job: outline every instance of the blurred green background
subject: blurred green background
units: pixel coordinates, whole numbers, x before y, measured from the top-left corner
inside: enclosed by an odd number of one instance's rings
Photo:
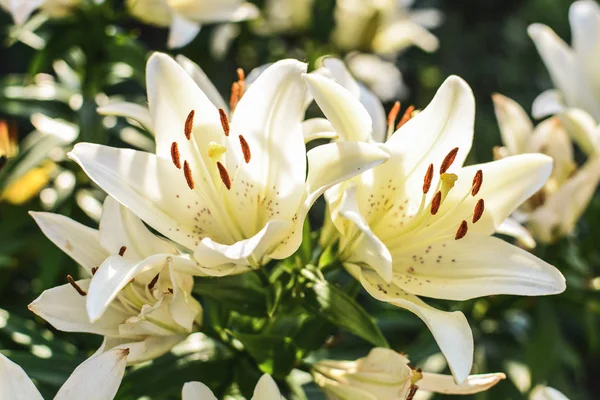
[[[474,397],[478,399],[522,399],[529,388],[541,383],[556,387],[573,400],[597,398],[600,387],[596,377],[600,372],[600,286],[596,277],[600,274],[600,227],[600,199],[596,196],[574,235],[551,246],[536,248],[536,254],[558,267],[567,278],[568,288],[563,295],[546,298],[524,298],[500,296],[450,304],[432,300],[440,308],[461,310],[467,315],[476,337],[475,372],[505,372],[511,376],[492,390]],[[143,65],[150,50],[166,51],[166,30],[141,25],[125,17],[122,2],[107,2],[104,6],[80,11],[68,20],[52,22],[43,28],[50,34],[45,50],[34,50],[20,43],[9,45],[10,16],[0,13],[0,35],[5,46],[0,46],[0,118],[16,122],[20,140],[33,129],[28,118],[36,111],[83,126],[78,140],[125,146],[118,132],[125,126],[124,120],[108,123],[94,113],[98,91],[144,102]],[[444,23],[433,31],[440,40],[440,49],[431,55],[412,47],[396,59],[411,94],[402,104],[424,108],[447,75],[458,74],[472,86],[477,102],[476,135],[469,163],[492,160],[492,147],[501,144],[490,95],[496,91],[513,98],[529,112],[534,97],[553,85],[526,31],[528,24],[539,21],[552,27],[563,38],[570,39],[567,15],[571,0],[417,0],[415,7],[436,7],[444,13]],[[45,289],[64,283],[66,274],[76,272],[77,266],[43,236],[26,211],[43,209],[37,196],[19,206],[0,201],[0,349],[10,350],[11,358],[36,379],[44,395],[51,396],[79,362],[94,352],[102,339],[93,335],[58,332],[28,311],[26,306]],[[210,39],[216,27],[205,26],[197,38],[180,52],[200,65],[222,93],[227,96],[238,66],[248,70],[287,56],[311,62],[332,51],[328,39],[333,23],[334,0],[316,0],[313,20],[305,32],[268,37],[257,36],[242,22],[240,35],[222,61],[210,56]],[[230,379],[230,364],[206,363],[191,356],[186,362],[177,362],[171,354],[156,361],[149,371],[138,370],[126,377],[119,398],[127,399],[147,395],[157,399],[176,398],[185,380]],[[377,320],[393,347],[410,355],[412,362],[419,365],[439,351],[424,324],[410,313],[378,303],[361,293],[359,299]],[[56,74],[51,63],[64,58],[80,80],[76,89],[81,93],[83,106],[75,112],[65,102],[16,99],[7,94],[6,87],[32,83],[34,73]],[[330,358],[353,359],[367,354],[370,345],[348,333],[342,333],[338,344],[324,351]],[[57,202],[50,211],[62,213],[91,226],[95,224],[76,204],[74,193]],[[79,187],[96,190],[72,162],[60,161],[60,168],[74,172]],[[134,70],[129,78],[112,74],[115,62],[128,63]],[[322,205],[311,213],[312,222],[322,221]],[[309,398],[319,398],[314,389],[308,388]],[[115,21],[120,28],[110,28]]]

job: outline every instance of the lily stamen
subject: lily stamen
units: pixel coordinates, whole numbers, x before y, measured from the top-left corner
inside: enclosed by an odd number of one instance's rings
[[[450,167],[456,158],[459,149],[460,148],[456,147],[450,151],[446,156],[443,161],[440,167],[440,174],[444,174]]]
[[[87,292],[80,287],[75,281],[72,277],[71,275],[67,275],[66,278],[69,284],[82,296],[87,296]]]
[[[396,129],[399,129],[401,127],[412,118],[412,114],[416,108],[412,105],[408,107],[400,120],[396,126]]]
[[[99,267],[92,267],[91,271],[92,275],[96,275],[95,274],[97,271]]]
[[[483,198],[482,200],[481,198],[476,204],[473,215],[472,222],[475,223],[482,217],[484,210],[485,207]]]
[[[192,135],[194,118],[195,112],[194,110],[191,110],[186,119],[184,126],[184,133],[188,141],[189,139],[190,141]]]
[[[249,163],[251,159],[251,153],[249,145],[245,138],[241,135],[239,135],[239,139],[241,147],[245,162]]]
[[[431,215],[436,215],[440,207],[442,198],[442,192],[440,191],[438,191],[432,200],[431,205]]]
[[[239,93],[238,97],[238,101],[240,100],[243,95],[245,91],[245,74],[243,69],[241,68],[237,68],[236,72],[238,77]]]
[[[150,291],[153,290],[153,289],[158,281],[160,275],[158,272],[157,274],[150,282],[147,286]]]
[[[123,257],[127,249],[127,247],[125,246],[121,246],[118,253],[119,255],[119,256]]]
[[[241,97],[240,92],[242,91],[238,82],[234,82],[232,85],[231,91],[230,102],[230,109],[232,113],[235,109]]]
[[[409,389],[409,391],[407,395],[406,400],[413,400],[419,388],[417,385],[412,384]]]
[[[432,181],[433,177],[434,168],[433,164],[430,164],[424,177],[423,192],[423,194],[427,194],[431,186]]]
[[[184,160],[184,174],[188,187],[193,190],[195,186],[191,170],[188,162]]]
[[[472,196],[476,196],[481,188],[483,180],[483,175],[482,170],[478,170],[475,175],[473,179],[472,187],[472,191],[471,192]]]
[[[457,240],[461,239],[466,236],[468,229],[468,225],[466,221],[464,220],[463,220],[460,225],[457,231],[456,230],[455,240]]]
[[[227,190],[231,190],[231,180],[228,172],[224,165],[217,161],[217,165],[221,179]]]
[[[171,155],[173,163],[178,169],[181,169],[180,155],[177,142],[173,142],[171,146]]]
[[[223,131],[224,131],[225,136],[229,136],[230,128],[230,126],[228,118],[226,113],[223,109],[219,108],[218,112],[219,112],[220,119]]]
[[[393,106],[388,115],[387,120],[388,129],[387,132],[387,138],[388,138],[393,134],[394,126],[396,120],[400,110],[401,104],[399,101],[396,101]]]

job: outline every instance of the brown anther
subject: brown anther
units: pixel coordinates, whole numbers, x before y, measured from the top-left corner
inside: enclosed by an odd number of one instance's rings
[[[169,288],[167,289],[170,294],[173,294],[173,289],[171,288]]]
[[[446,173],[446,172],[450,167],[456,158],[459,149],[460,148],[456,147],[450,151],[446,156],[443,161],[440,167],[440,174]]]
[[[195,186],[192,174],[191,169],[188,162],[184,160],[184,174],[188,187],[193,190]]]
[[[127,249],[127,247],[125,246],[121,246],[118,253],[120,257],[121,256],[122,257],[125,253]]]
[[[412,118],[412,114],[415,109],[416,108],[412,105],[408,107],[400,120],[396,126],[396,129],[399,129],[401,127]]]
[[[180,155],[177,142],[173,142],[171,146],[171,155],[173,163],[178,169],[181,169]]]
[[[483,175],[482,170],[478,170],[475,175],[473,179],[472,186],[472,190],[471,192],[472,196],[476,196],[480,190],[483,182]]]
[[[226,168],[219,162],[217,162],[217,165],[221,179],[224,184],[229,191],[231,188],[231,180],[228,172]]]
[[[94,274],[95,276],[95,274],[97,271],[99,267],[92,267],[91,271],[93,276]]]
[[[434,169],[433,164],[430,164],[428,168],[424,178],[423,191],[424,194],[427,194],[431,186],[433,175]]]
[[[230,128],[229,121],[226,113],[223,109],[219,108],[218,112],[219,112],[222,128],[224,132],[225,136],[229,136]]]
[[[482,217],[484,210],[485,207],[483,198],[482,200],[481,198],[476,204],[473,215],[472,222],[475,223]]]
[[[410,386],[406,399],[407,400],[413,400],[419,388],[418,386],[413,384],[413,385]]]
[[[135,278],[133,278],[128,282],[131,284],[133,284],[135,282]]]
[[[457,231],[455,236],[455,240],[458,240],[464,237],[467,233],[468,229],[468,225],[466,221],[464,220],[463,220],[460,225]]]
[[[439,210],[441,204],[442,192],[440,191],[438,191],[433,198],[431,204],[431,213],[432,215],[436,215]]]
[[[388,125],[394,125],[400,110],[401,105],[399,101],[396,101],[393,106],[388,115],[387,120]]]
[[[150,282],[147,286],[149,290],[152,290],[158,281],[159,277],[160,274],[158,273]]]
[[[239,139],[241,147],[245,162],[249,163],[251,159],[251,153],[249,145],[245,138],[241,135],[239,135]]]
[[[194,119],[195,111],[191,110],[186,119],[184,127],[184,132],[187,139],[190,140],[192,135]]]
[[[232,113],[235,109],[241,97],[241,90],[240,85],[237,81],[232,84],[230,100],[230,110]]]
[[[67,275],[66,278],[69,284],[82,296],[86,296],[87,294],[87,292],[80,287],[75,281],[71,275]]]
[[[238,67],[236,71],[238,78],[239,92],[238,97],[238,101],[243,95],[245,91],[245,74],[243,69]]]

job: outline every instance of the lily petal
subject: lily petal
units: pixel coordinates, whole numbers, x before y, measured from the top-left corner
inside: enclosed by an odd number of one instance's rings
[[[598,127],[597,123],[591,115],[580,109],[575,109],[571,108],[560,114],[559,118],[579,147],[589,156],[600,152],[600,137],[597,132]]]
[[[65,216],[58,214],[43,212],[29,212],[34,219],[44,234],[57,246],[91,274],[91,269],[99,266],[110,253],[105,250],[100,244],[100,239],[98,231],[81,224]]]
[[[305,74],[304,79],[309,89],[315,100],[342,140],[351,141],[366,142],[370,141],[372,132],[372,121],[370,115],[357,98],[352,93],[336,82],[324,76],[317,74]]]
[[[234,22],[241,21],[258,17],[259,13],[259,9],[254,5],[245,1],[235,0],[223,0],[217,3],[204,1],[190,1],[166,0],[170,7],[178,13],[196,21],[204,23],[227,22]]]
[[[198,22],[192,21],[176,13],[173,13],[167,43],[167,47],[171,49],[183,47],[191,42],[197,35],[200,32],[201,26]]]
[[[355,142],[338,142],[315,147],[309,151],[307,155],[309,171],[306,183],[306,195],[302,205],[297,211],[293,229],[291,229],[291,233],[270,256],[275,259],[282,259],[290,256],[299,246],[302,239],[302,227],[309,210],[317,199],[327,190],[333,186],[380,164],[389,158],[388,153],[378,145]]]
[[[469,232],[463,239],[457,240],[452,239],[439,242],[432,242],[426,249],[406,251],[402,254],[391,251],[394,262],[394,282],[410,293],[439,299],[464,300],[490,295],[503,294],[530,296],[557,294],[563,292],[566,288],[564,276],[556,268],[528,252],[495,237]],[[422,259],[423,263],[415,262],[413,258],[415,254]]]
[[[256,386],[251,400],[282,400],[282,397],[277,385],[271,376],[265,373],[259,380]]]
[[[152,133],[152,123],[149,109],[136,103],[126,102],[114,102],[107,105],[103,106],[97,108],[97,112],[102,115],[109,115],[129,118],[137,122],[148,131]]]
[[[595,98],[592,89],[587,81],[586,76],[574,53],[562,39],[560,39],[552,29],[542,24],[533,24],[528,27],[528,33],[535,45],[555,85],[562,93],[567,104],[571,107],[576,107],[584,109],[591,113],[595,118],[600,120],[600,105]]]
[[[198,64],[195,63],[183,55],[177,55],[175,59],[192,78],[208,98],[214,105],[216,107],[224,110],[229,114],[229,107],[217,89]]]
[[[200,382],[186,382],[182,389],[182,400],[218,400],[217,398],[213,393],[207,386]]]
[[[532,105],[532,115],[534,119],[539,119],[562,112],[565,108],[564,101],[559,91],[555,89],[550,89],[543,92],[536,97]]]
[[[600,90],[600,75],[598,71],[597,65],[600,58],[600,7],[595,1],[576,1],[571,6],[569,10],[569,20],[572,32],[572,42],[573,48],[577,56],[580,61],[588,79],[597,94]]]
[[[318,139],[333,139],[337,138],[337,134],[328,120],[324,118],[311,118],[313,119],[308,119],[302,122],[302,128],[304,140],[305,143]]]
[[[441,311],[427,305],[417,297],[407,293],[395,285],[387,285],[376,273],[366,270],[358,271],[360,281],[367,292],[376,299],[411,311],[424,321],[433,335],[441,350],[448,362],[451,371],[456,381],[460,384],[466,380],[471,370],[473,357],[473,338],[471,330],[465,316],[460,312],[447,312]]]
[[[461,384],[457,385],[452,376],[425,372],[423,372],[423,377],[417,383],[420,390],[444,394],[457,394],[464,395],[473,394],[485,391],[494,386],[500,381],[506,378],[505,373],[495,373],[475,375],[471,375]]]
[[[46,290],[35,300],[27,308],[48,322],[57,329],[66,332],[85,332],[109,336],[113,336],[118,334],[117,326],[125,320],[127,316],[113,309],[108,309],[101,318],[94,323],[91,323],[86,309],[86,296],[81,296],[69,283]],[[90,279],[76,281],[77,285],[86,292],[89,289]]]
[[[200,240],[194,230],[194,219],[198,210],[206,206],[196,192],[188,189],[184,175],[170,161],[148,153],[125,149],[119,149],[86,143],[78,143],[68,155],[81,166],[88,176],[114,198],[131,210],[135,210],[136,214],[156,230],[176,242],[193,249]],[[211,215],[204,215],[203,218],[208,218],[213,227],[220,228]]]
[[[533,131],[533,125],[527,114],[519,104],[513,100],[497,93],[492,95],[496,117],[499,124],[502,141],[506,147],[510,150],[511,154],[520,154],[525,152],[526,145]]]
[[[528,230],[516,220],[509,217],[496,229],[496,233],[502,234],[513,237],[519,241],[519,243],[529,249],[532,249],[536,247],[535,241]]]
[[[129,349],[129,354],[127,357],[127,365],[134,365],[145,361],[152,360],[169,352],[173,347],[187,338],[187,334],[178,335],[174,334],[173,335],[157,336],[150,336],[138,341],[130,338],[114,337],[105,337],[100,347],[95,354],[100,354],[109,350],[122,349]]]
[[[423,50],[427,52],[435,52],[439,46],[439,41],[436,36],[419,24],[407,19],[394,22],[378,32],[373,40],[373,48],[376,53],[380,54],[389,55],[394,54],[405,49],[410,46],[415,45]]]
[[[566,396],[557,390],[553,388],[545,386],[540,385],[536,387],[533,390],[530,395],[529,400],[570,400]]]
[[[20,366],[13,362],[4,355],[0,353],[0,398],[5,399],[43,400],[43,398],[31,380]]]
[[[220,276],[219,270],[235,268],[237,273],[249,271],[254,266],[258,263],[260,264],[267,255],[269,250],[277,245],[283,240],[290,230],[292,226],[292,221],[272,220],[266,224],[264,228],[251,238],[237,242],[232,245],[226,245],[216,242],[209,238],[203,239],[194,254],[194,258],[204,267],[206,272],[215,270],[214,276]]]
[[[54,400],[89,399],[96,399],[109,400],[114,398],[121,383],[125,370],[129,349],[116,349],[97,355],[92,356],[76,368],[58,392]]]

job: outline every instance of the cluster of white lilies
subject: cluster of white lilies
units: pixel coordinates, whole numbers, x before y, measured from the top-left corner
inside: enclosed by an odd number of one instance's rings
[[[534,103],[534,117],[552,116],[535,127],[521,106],[504,96],[493,95],[505,147],[495,149],[496,162],[464,166],[474,138],[475,100],[468,83],[453,75],[441,85],[431,103],[417,113],[410,109],[399,119],[399,104],[386,116],[376,95],[354,79],[342,60],[328,58],[320,69],[308,73],[306,63],[290,59],[273,63],[250,83],[240,71],[228,106],[199,67],[189,60],[154,52],[146,69],[148,108],[128,103],[109,104],[100,113],[129,117],[154,134],[156,146],[155,154],[80,142],[68,154],[107,195],[98,229],[90,228],[59,214],[31,212],[44,234],[83,268],[84,279],[67,278],[67,284],[47,290],[29,305],[29,309],[61,331],[101,334],[105,339],[96,354],[79,366],[58,393],[56,399],[90,398],[109,399],[115,397],[126,366],[159,357],[201,327],[202,305],[191,295],[195,276],[218,278],[260,269],[272,260],[283,260],[294,254],[301,244],[305,219],[316,200],[324,194],[328,214],[319,242],[325,247],[337,242],[338,260],[373,298],[413,312],[428,326],[445,356],[453,376],[432,374],[411,368],[407,356],[379,347],[358,361],[321,361],[313,366],[313,379],[334,399],[411,399],[418,389],[443,393],[469,394],[488,389],[504,378],[504,374],[470,375],[473,362],[473,337],[465,315],[431,308],[422,298],[462,300],[497,294],[533,296],[559,294],[567,287],[560,271],[523,249],[570,233],[595,190],[600,176],[599,140],[600,78],[596,63],[600,56],[600,7],[592,1],[581,0],[570,8],[575,48],[570,50],[549,28],[534,24],[529,31],[556,84],[556,90],[543,93]],[[0,355],[0,398],[39,399],[41,395],[19,366]],[[173,2],[169,21],[172,35],[197,33],[180,14],[195,18],[184,2]],[[281,399],[274,379],[265,374],[256,387],[253,399]],[[215,398],[208,388],[199,382],[189,382],[182,389],[183,400]],[[246,18],[255,10],[244,2],[227,1],[233,19]],[[589,159],[578,169],[571,148],[572,136]],[[314,100],[326,118],[304,119],[308,107]],[[522,248],[495,237],[495,233],[509,233],[524,243]],[[539,389],[537,399],[561,395],[550,389]],[[306,143],[316,139],[331,140],[307,150]],[[373,40],[376,47],[385,45],[383,32]]]

